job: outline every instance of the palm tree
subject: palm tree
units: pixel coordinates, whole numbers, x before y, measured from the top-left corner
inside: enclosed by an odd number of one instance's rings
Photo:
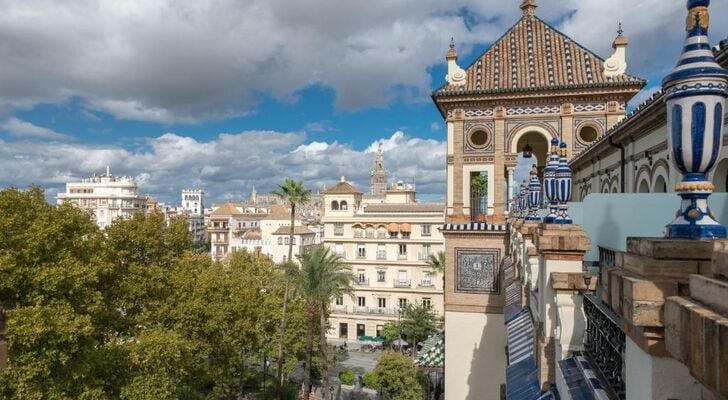
[[[342,258],[330,252],[328,248],[321,246],[313,246],[306,249],[300,257],[301,267],[296,281],[298,291],[302,297],[306,301],[308,314],[307,323],[306,354],[304,382],[304,398],[309,399],[311,384],[311,370],[313,346],[314,325],[317,317],[320,325],[319,329],[320,339],[319,347],[322,364],[323,388],[324,397],[326,396],[328,385],[328,366],[326,336],[326,319],[331,301],[336,297],[353,293],[353,284],[355,279],[349,267],[345,265]]]
[[[288,257],[286,263],[284,263],[285,275],[284,295],[282,309],[280,331],[277,378],[279,383],[279,388],[282,388],[284,383],[283,372],[283,366],[285,358],[284,350],[286,323],[286,317],[289,287],[290,273],[294,269],[292,264],[293,250],[293,243],[295,224],[296,206],[305,203],[310,200],[312,192],[304,187],[303,181],[296,181],[286,177],[285,183],[279,186],[279,190],[272,192],[282,200],[290,205],[291,211]],[[282,399],[283,391],[279,389],[279,399]]]
[[[430,254],[426,262],[428,266],[436,272],[445,274],[444,273],[446,265],[446,254],[444,251],[440,251],[436,254]]]

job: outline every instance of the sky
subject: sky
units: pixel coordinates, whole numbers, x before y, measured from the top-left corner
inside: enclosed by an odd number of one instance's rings
[[[445,51],[454,36],[461,66],[467,66],[521,17],[520,0],[192,0],[0,0],[0,187],[41,185],[51,200],[65,183],[105,171],[107,164],[113,174],[134,176],[142,192],[174,205],[182,188],[204,189],[209,203],[247,198],[253,185],[260,192],[271,191],[287,177],[303,180],[312,189],[333,185],[343,176],[366,192],[378,142],[382,142],[386,166],[394,179],[416,182],[421,199],[442,200],[445,189],[445,126],[429,95],[445,81]],[[612,54],[611,44],[619,21],[630,41],[627,57],[629,73],[648,80],[648,85],[630,104],[634,107],[659,88],[660,80],[675,65],[684,38],[685,0],[539,0],[537,15],[605,59]],[[711,4],[711,39],[715,43],[728,36],[728,0]]]

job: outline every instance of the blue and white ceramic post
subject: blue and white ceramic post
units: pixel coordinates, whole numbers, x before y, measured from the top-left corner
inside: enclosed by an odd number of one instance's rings
[[[530,212],[526,220],[530,221],[539,222],[541,221],[541,217],[539,215],[539,211],[541,204],[542,195],[541,190],[541,185],[540,181],[538,177],[538,172],[537,167],[534,163],[532,170],[530,174],[530,178],[528,188],[528,201],[530,209]]]
[[[693,239],[707,239],[726,238],[726,228],[715,220],[706,201],[714,188],[708,177],[718,158],[721,146],[725,100],[728,95],[728,72],[716,63],[708,39],[709,16],[708,7],[711,0],[688,0],[687,5],[689,11],[686,23],[687,36],[682,54],[675,69],[662,81],[666,99],[667,111],[668,144],[675,164],[682,175],[682,179],[675,188],[682,200],[675,220],[666,227],[666,236],[670,238]]]
[[[560,156],[559,163],[555,175],[556,197],[558,204],[558,215],[554,222],[558,224],[572,224],[572,220],[568,213],[568,203],[571,199],[572,191],[572,172],[567,161],[567,146],[565,143],[561,143],[560,148]]]
[[[519,206],[520,210],[519,217],[521,219],[525,219],[528,215],[529,210],[528,201],[528,191],[526,181],[523,181],[520,186],[519,199],[520,204]]]
[[[556,200],[556,185],[555,176],[559,163],[559,152],[558,154],[559,143],[558,139],[553,138],[551,142],[551,151],[549,155],[549,159],[547,165],[544,169],[544,191],[549,204],[549,213],[543,220],[544,223],[554,223],[557,217],[558,204]]]

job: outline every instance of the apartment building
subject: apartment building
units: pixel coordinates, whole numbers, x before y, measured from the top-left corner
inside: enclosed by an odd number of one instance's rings
[[[57,204],[70,203],[79,208],[90,211],[99,227],[103,229],[110,225],[116,218],[130,218],[135,212],[145,212],[147,198],[139,194],[137,185],[131,176],[113,176],[108,166],[106,171],[103,175],[93,174],[90,178],[84,179],[79,182],[70,182],[66,184],[66,191],[57,195]]]
[[[332,305],[329,336],[354,340],[363,336],[381,336],[381,329],[388,321],[397,321],[399,311],[408,304],[419,303],[431,306],[439,316],[443,314],[443,276],[430,269],[426,261],[430,254],[435,254],[444,249],[443,237],[438,229],[444,224],[444,204],[417,203],[415,186],[400,182],[388,186],[383,198],[365,198],[360,191],[342,178],[340,183],[324,192],[325,210],[322,221],[324,226],[324,244],[345,260],[356,277],[355,295],[337,298]]]

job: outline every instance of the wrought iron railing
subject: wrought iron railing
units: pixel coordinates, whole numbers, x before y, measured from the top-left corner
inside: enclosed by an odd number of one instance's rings
[[[619,317],[592,295],[586,294],[584,298],[583,306],[587,324],[585,343],[585,348],[589,359],[600,372],[605,381],[619,399],[625,399],[625,391],[624,360],[626,341],[624,332],[620,328]]]

